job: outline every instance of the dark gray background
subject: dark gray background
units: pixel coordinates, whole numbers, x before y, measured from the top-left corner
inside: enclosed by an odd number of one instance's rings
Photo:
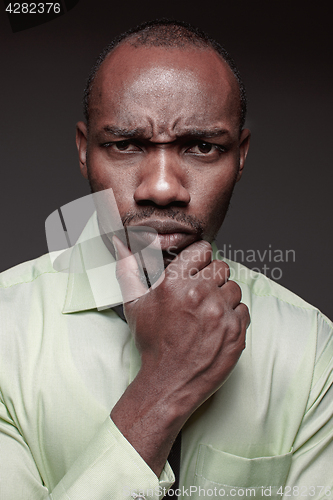
[[[249,106],[248,125],[252,131],[252,143],[243,179],[237,186],[230,211],[218,238],[219,247],[231,245],[231,250],[295,250],[296,262],[283,263],[265,262],[268,267],[280,267],[283,274],[279,282],[318,307],[333,319],[332,292],[333,268],[331,260],[333,238],[331,230],[332,206],[331,186],[333,178],[331,157],[332,143],[332,52],[331,13],[328,2],[268,1],[261,2],[210,0],[201,3],[173,1],[169,2],[80,0],[77,6],[60,18],[32,29],[12,34],[4,9],[0,15],[1,105],[1,207],[0,230],[1,238],[0,271],[48,251],[43,224],[48,215],[60,206],[89,193],[85,180],[80,176],[74,140],[75,122],[82,118],[81,99],[86,77],[95,58],[112,37],[140,22],[158,17],[173,17],[194,23],[225,45],[237,62],[248,90]],[[249,265],[262,268],[263,263],[258,261]]]

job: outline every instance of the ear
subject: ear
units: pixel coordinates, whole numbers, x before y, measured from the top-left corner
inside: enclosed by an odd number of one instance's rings
[[[76,124],[76,145],[78,150],[81,173],[87,180],[88,178],[86,161],[87,151],[87,125],[81,121]]]
[[[236,181],[237,183],[240,179],[242,175],[245,163],[245,161],[249,149],[250,139],[251,134],[249,129],[244,129],[241,131],[240,138],[240,145],[239,147],[240,151],[239,164],[239,168],[237,177]]]

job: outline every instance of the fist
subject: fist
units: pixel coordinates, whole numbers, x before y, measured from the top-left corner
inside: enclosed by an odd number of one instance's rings
[[[127,302],[124,307],[125,315],[141,356],[142,366],[138,375],[152,389],[167,391],[175,405],[181,405],[189,415],[223,384],[237,362],[245,346],[245,334],[250,321],[248,309],[241,301],[241,291],[239,286],[229,279],[229,268],[224,261],[211,260],[212,251],[210,244],[204,241],[194,243],[182,251],[167,267],[162,278],[152,288],[145,287],[139,277],[138,266],[130,251],[117,239],[114,243],[120,259],[117,264],[117,277],[125,297],[135,296],[140,298]]]

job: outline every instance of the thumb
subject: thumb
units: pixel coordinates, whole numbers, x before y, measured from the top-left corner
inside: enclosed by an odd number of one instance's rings
[[[149,290],[141,264],[139,265],[137,260],[130,250],[123,243],[117,236],[113,236],[112,240],[116,253],[117,260],[116,271],[116,276],[120,286],[123,297],[123,301],[124,303],[132,301],[139,298]]]

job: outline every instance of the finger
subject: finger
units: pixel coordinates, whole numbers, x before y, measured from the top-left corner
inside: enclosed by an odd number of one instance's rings
[[[227,263],[223,261],[215,260],[208,265],[199,272],[203,279],[210,280],[214,281],[216,285],[220,287],[225,284],[228,280],[230,276],[230,269]]]
[[[195,274],[205,267],[210,264],[212,256],[212,249],[210,244],[207,241],[201,240],[190,245],[180,252],[174,260],[170,263],[166,269],[166,276],[181,277],[186,278]]]
[[[231,280],[225,283],[220,289],[225,301],[234,309],[239,305],[241,301],[242,295],[241,289],[237,283]]]
[[[116,276],[120,286],[124,303],[135,300],[143,295],[148,291],[148,287],[145,281],[143,269],[139,267],[138,263],[135,257],[129,249],[123,243],[117,236],[113,236],[112,241],[116,251],[117,261]]]
[[[244,327],[244,331],[245,330],[250,326],[251,320],[248,308],[244,303],[239,303],[237,307],[234,309],[235,313],[239,316],[243,327]]]

